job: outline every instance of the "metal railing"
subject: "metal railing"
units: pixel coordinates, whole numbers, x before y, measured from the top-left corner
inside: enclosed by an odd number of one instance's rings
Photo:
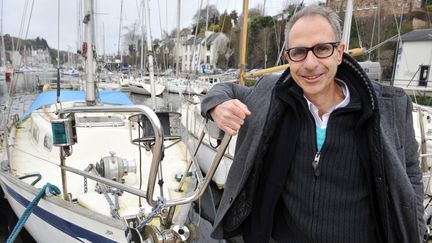
[[[154,131],[155,139],[154,146],[152,146],[153,157],[150,168],[148,184],[147,185],[147,191],[137,189],[106,178],[94,175],[84,171],[67,166],[62,162],[60,166],[62,170],[77,174],[91,179],[109,186],[115,187],[135,195],[146,198],[149,205],[154,206],[158,205],[158,201],[153,199],[154,192],[157,178],[158,170],[161,160],[164,147],[164,135],[162,126],[155,112],[149,107],[142,105],[137,105],[133,106],[99,106],[79,107],[65,108],[59,112],[59,117],[62,118],[68,114],[81,113],[93,113],[116,112],[135,112],[144,114],[150,121]],[[211,166],[205,178],[203,177],[198,164],[194,158],[205,135],[205,128],[203,128],[199,143],[194,154],[187,167],[186,175],[193,162],[197,170],[198,184],[192,194],[184,198],[167,200],[165,205],[166,207],[190,203],[191,202],[197,200],[204,192],[210,181],[215,173],[218,166],[230,142],[231,136],[225,135],[219,149],[216,154]],[[182,185],[183,181],[186,176],[183,176],[180,186]],[[63,178],[62,179],[65,184],[67,178]],[[66,177],[66,173],[62,173],[65,177]],[[65,190],[63,194],[67,194]]]

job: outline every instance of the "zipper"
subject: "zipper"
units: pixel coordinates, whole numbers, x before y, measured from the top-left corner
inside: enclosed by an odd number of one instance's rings
[[[312,164],[314,171],[315,178],[316,176],[317,178],[320,174],[319,167],[320,155],[320,151],[318,151],[315,156],[313,161]]]

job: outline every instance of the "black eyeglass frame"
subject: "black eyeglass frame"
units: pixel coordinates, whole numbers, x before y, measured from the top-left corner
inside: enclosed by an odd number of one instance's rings
[[[312,52],[316,58],[321,59],[325,59],[333,55],[334,53],[335,48],[336,48],[339,46],[340,42],[326,42],[322,43],[319,43],[311,47],[295,47],[286,49],[285,51],[287,54],[290,60],[294,62],[300,62],[305,60],[310,50]],[[313,49],[320,45],[324,45],[322,44],[331,44],[333,48],[332,49],[331,53],[329,55],[322,57],[318,56]],[[297,60],[293,60],[290,54],[290,50],[296,49],[300,48],[301,48],[306,50],[306,54],[304,57],[304,58]]]

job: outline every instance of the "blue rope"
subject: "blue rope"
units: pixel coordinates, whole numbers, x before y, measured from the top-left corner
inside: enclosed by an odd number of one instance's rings
[[[30,174],[19,177],[19,179],[22,179],[20,180],[32,177],[38,177],[30,184],[33,186],[38,182],[41,180],[42,176],[40,173],[34,173]]]
[[[31,214],[35,206],[37,205],[41,198],[45,196],[49,196],[56,195],[60,194],[60,188],[59,190],[56,186],[49,184],[51,183],[48,183],[42,187],[32,202],[30,202],[18,221],[9,237],[8,236],[7,243],[13,243],[27,220]]]

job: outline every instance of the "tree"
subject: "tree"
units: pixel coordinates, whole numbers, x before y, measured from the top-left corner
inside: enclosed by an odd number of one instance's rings
[[[180,36],[186,36],[192,33],[192,31],[188,28],[184,28],[180,30]],[[176,38],[177,36],[177,29],[175,28],[170,32],[169,37],[170,38]]]
[[[250,23],[250,27],[251,29],[255,29],[259,28],[259,29],[268,27],[272,27],[274,24],[273,18],[269,16],[258,16],[252,19],[251,19]]]
[[[226,33],[230,32],[232,28],[232,19],[230,15],[225,11],[221,16],[220,15],[218,26],[219,24],[220,30],[221,32]]]
[[[220,14],[215,5],[208,5],[206,8],[198,10],[197,11],[193,16],[194,24],[192,25],[193,33],[195,33],[197,27],[198,29],[199,30],[205,30],[205,25],[206,27],[207,21],[209,26],[213,24],[213,25],[217,25],[218,23]],[[207,19],[207,10],[208,12],[208,22]]]
[[[238,14],[236,10],[233,10],[229,15],[232,20],[233,20],[235,25],[238,25]]]
[[[209,24],[213,24],[217,23],[220,15],[215,5],[208,5],[207,7],[199,10],[194,14],[193,19],[194,23],[203,24],[205,25],[206,24],[207,10],[208,8],[208,14]]]
[[[136,22],[129,26],[125,26],[124,29],[126,32],[123,36],[123,41],[121,46],[120,47],[120,54],[122,55],[123,51],[121,50],[127,49],[129,56],[133,58],[134,59],[128,59],[129,64],[136,64],[138,55],[140,48],[139,40],[141,39],[141,29],[139,28],[139,24]],[[144,36],[145,38],[145,33]]]
[[[257,17],[261,17],[262,15],[262,11],[260,9],[256,8],[253,8],[249,9],[249,19],[251,20]]]

